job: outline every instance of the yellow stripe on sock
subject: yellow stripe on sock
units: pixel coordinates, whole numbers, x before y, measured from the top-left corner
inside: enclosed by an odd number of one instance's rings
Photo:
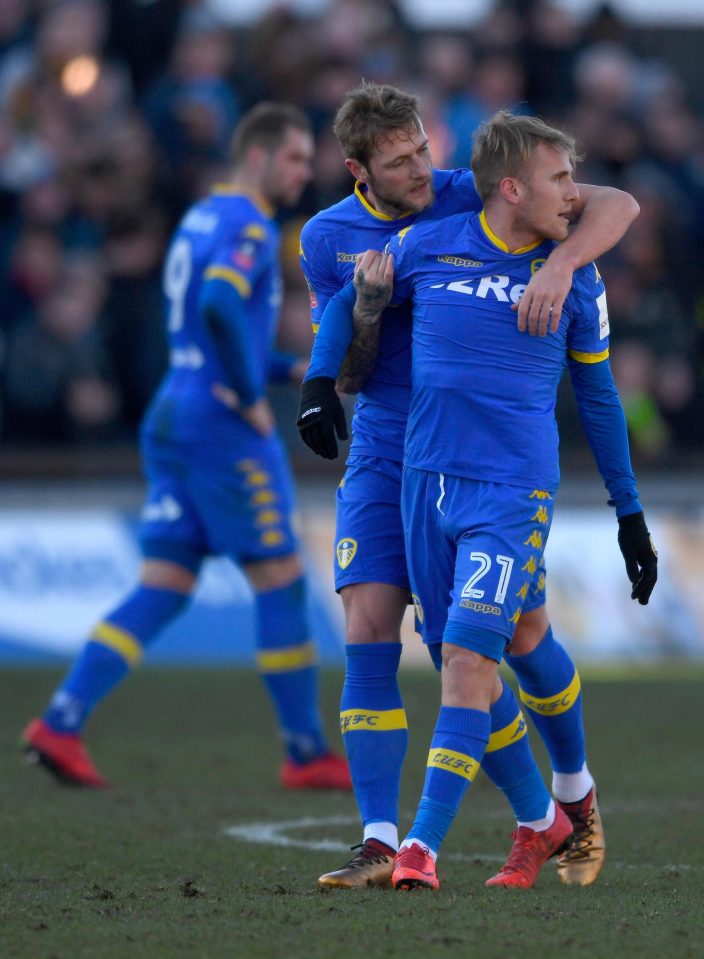
[[[523,715],[520,710],[514,721],[505,727],[491,734],[489,740],[486,751],[487,753],[499,750],[518,741],[526,735],[527,731],[527,725]]]
[[[575,671],[574,677],[568,686],[560,692],[545,698],[540,698],[529,695],[523,689],[519,689],[520,699],[527,708],[542,715],[558,715],[567,711],[573,706],[581,690],[581,684],[579,674]]]
[[[93,631],[91,639],[108,647],[124,658],[130,667],[138,666],[143,654],[143,648],[137,639],[131,634],[107,622],[101,622]]]
[[[442,769],[448,772],[457,774],[470,781],[474,780],[481,765],[469,755],[441,748],[434,748],[429,751],[427,765],[430,768]]]
[[[298,646],[257,652],[257,664],[260,671],[264,673],[282,672],[305,668],[314,664],[317,660],[315,647],[312,640]]]
[[[365,731],[369,732],[408,729],[406,713],[402,707],[397,709],[387,710],[351,709],[340,711],[340,727],[342,734],[354,731]]]

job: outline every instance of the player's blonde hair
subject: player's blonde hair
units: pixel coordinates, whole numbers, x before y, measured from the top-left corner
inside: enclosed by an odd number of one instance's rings
[[[564,150],[568,155],[573,169],[580,158],[577,154],[575,139],[564,131],[550,126],[537,117],[515,115],[502,109],[480,127],[475,137],[471,160],[477,192],[485,203],[496,193],[503,178],[519,175],[532,156],[539,144],[544,143]]]
[[[366,165],[381,142],[396,131],[417,132],[422,127],[418,109],[418,98],[395,87],[387,84],[381,85],[364,81],[360,85],[348,92],[335,117],[333,131],[339,142],[345,157],[354,159]]]

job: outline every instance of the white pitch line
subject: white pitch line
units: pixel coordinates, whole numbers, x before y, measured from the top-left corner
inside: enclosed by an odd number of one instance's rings
[[[310,840],[285,835],[290,831],[314,828],[318,830],[331,826],[340,826],[359,825],[358,816],[337,816],[323,818],[309,817],[275,822],[245,823],[228,827],[223,830],[223,835],[255,844],[302,849],[312,851],[349,852],[350,844],[331,838],[314,839]],[[704,865],[664,863],[629,863],[608,858],[607,862],[608,868],[639,871],[644,870],[652,870],[665,872],[694,871],[704,870]],[[444,857],[453,861],[473,863],[478,865],[485,862],[504,862],[506,856],[480,852],[471,853],[453,852]]]
[[[309,817],[289,821],[245,824],[228,827],[224,831],[225,835],[252,843],[285,847],[292,847],[316,851],[350,851],[349,844],[331,839],[307,840],[293,838],[282,833],[292,829],[319,828],[327,826],[359,824],[358,816],[341,816],[321,819]]]

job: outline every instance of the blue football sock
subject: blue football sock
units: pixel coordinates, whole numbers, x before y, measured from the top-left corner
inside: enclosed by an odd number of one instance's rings
[[[502,694],[490,708],[491,734],[482,765],[483,769],[492,781],[506,796],[517,820],[523,822],[537,821],[545,817],[551,798],[530,748],[526,722],[510,687],[504,682]]]
[[[60,732],[80,732],[86,720],[95,707],[141,659],[145,647],[154,639],[164,626],[181,612],[190,595],[171,590],[154,588],[140,584],[119,606],[95,627],[91,636],[53,697],[42,719],[53,729]]]
[[[255,594],[258,616],[257,662],[259,670],[273,703],[287,754],[294,762],[303,763],[322,755],[328,750],[318,706],[318,678],[315,647],[310,638],[306,611],[305,578],[301,577],[286,587]]]
[[[356,799],[364,826],[372,822],[398,823],[398,802],[402,767],[406,753],[408,741],[407,721],[397,681],[397,674],[402,648],[401,643],[366,643],[346,645],[346,670],[341,699],[340,722]]]
[[[456,814],[464,795],[480,768],[490,733],[490,714],[476,709],[441,706],[429,753],[423,791],[414,822],[406,840],[415,840],[434,851],[438,851]]]
[[[521,700],[530,711],[536,727],[547,749],[553,771],[563,773],[575,773],[581,771],[586,759],[585,738],[582,711],[582,702],[580,678],[575,666],[569,655],[562,645],[554,639],[550,627],[533,652],[523,656],[506,656],[506,662],[514,670],[519,683]]]

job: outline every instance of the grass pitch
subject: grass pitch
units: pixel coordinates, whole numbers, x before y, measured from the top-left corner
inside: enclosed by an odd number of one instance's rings
[[[57,671],[0,671],[1,756],[0,955],[5,959],[179,959],[245,959],[383,959],[429,957],[493,959],[547,957],[674,959],[704,955],[704,769],[699,721],[704,700],[704,672],[692,669],[667,679],[662,672],[584,683],[590,766],[598,778],[609,853],[598,884],[586,889],[561,886],[553,865],[547,865],[533,891],[486,890],[482,881],[495,872],[510,846],[511,816],[504,800],[483,777],[475,783],[445,844],[440,861],[441,892],[320,891],[316,876],[345,862],[345,847],[359,841],[355,805],[350,795],[283,792],[276,783],[280,752],[265,697],[251,671],[144,670],[127,681],[91,720],[86,738],[99,767],[117,785],[103,793],[60,787],[43,771],[21,767],[17,736],[26,720],[37,713],[58,680]],[[438,679],[432,672],[406,671],[401,678],[412,731],[402,793],[402,827],[409,824],[417,800],[438,698]],[[329,672],[323,678],[325,710],[333,731],[341,676]],[[544,754],[534,731],[531,739],[542,762]]]

